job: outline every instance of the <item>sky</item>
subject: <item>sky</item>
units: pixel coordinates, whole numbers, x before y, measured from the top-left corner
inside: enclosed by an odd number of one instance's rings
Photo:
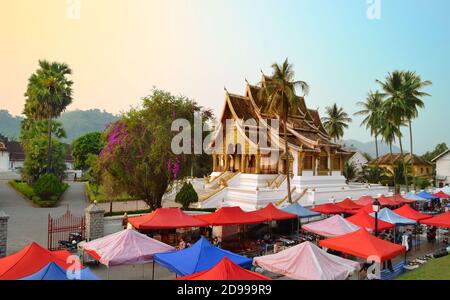
[[[425,99],[426,107],[413,124],[416,151],[422,153],[433,148],[437,143],[444,142],[450,145],[448,91],[450,84],[450,17],[450,1],[446,0],[224,0],[38,0],[0,0],[0,109],[6,109],[16,116],[22,113],[27,79],[36,70],[39,59],[68,63],[73,70],[74,98],[68,110],[97,108],[117,114],[140,105],[142,97],[148,95],[153,87],[188,96],[204,106],[214,109],[216,115],[220,115],[224,102],[224,86],[231,93],[244,94],[245,79],[252,83],[258,83],[262,72],[270,74],[273,62],[281,63],[286,57],[293,64],[297,79],[306,81],[312,89],[306,100],[308,107],[324,112],[325,107],[336,102],[351,115],[358,110],[356,103],[365,99],[368,92],[379,88],[374,79],[383,79],[389,72],[397,69],[415,71],[425,79],[433,81],[433,85],[425,90],[433,96]],[[353,117],[353,121],[344,138],[366,142],[372,139],[366,129],[360,127],[361,117]],[[405,148],[410,143],[405,139]]]

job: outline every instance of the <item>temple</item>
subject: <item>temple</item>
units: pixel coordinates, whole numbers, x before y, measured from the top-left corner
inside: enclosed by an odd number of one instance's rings
[[[318,110],[307,109],[304,97],[296,96],[299,104],[296,109],[291,109],[286,128],[277,115],[268,111],[268,101],[260,91],[270,78],[262,74],[261,83],[257,86],[247,82],[244,96],[232,94],[225,90],[225,104],[210,147],[213,159],[213,172],[202,184],[196,183],[196,189],[199,194],[199,207],[241,206],[244,210],[252,210],[264,206],[270,202],[281,205],[287,201],[287,172],[291,178],[292,201],[308,206],[330,201],[333,197],[358,197],[364,194],[373,194],[386,193],[387,189],[380,186],[371,187],[370,192],[366,185],[349,186],[346,182],[343,172],[345,162],[353,153],[342,148],[342,146],[332,142],[321,121]],[[285,148],[284,134],[285,129],[288,143],[288,152]],[[289,172],[285,169],[287,164]]]

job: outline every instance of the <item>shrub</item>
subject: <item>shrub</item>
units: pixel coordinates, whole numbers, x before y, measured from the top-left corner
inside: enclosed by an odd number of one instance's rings
[[[54,197],[58,198],[60,194],[62,194],[64,187],[61,181],[53,174],[45,174],[38,179],[34,185],[34,192],[42,199],[50,199]]]
[[[177,194],[175,200],[175,202],[181,204],[183,208],[183,209],[187,209],[191,203],[195,203],[198,202],[198,196],[194,188],[191,183],[184,183],[183,187],[180,190]]]

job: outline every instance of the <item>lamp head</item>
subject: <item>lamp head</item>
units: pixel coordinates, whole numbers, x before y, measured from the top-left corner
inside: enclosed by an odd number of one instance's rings
[[[374,212],[379,212],[380,210],[381,205],[379,201],[377,200],[379,199],[375,199],[372,204],[372,208]]]

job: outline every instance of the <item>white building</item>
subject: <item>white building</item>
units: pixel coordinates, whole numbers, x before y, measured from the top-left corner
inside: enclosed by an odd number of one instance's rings
[[[7,150],[6,145],[2,142],[0,142],[0,172],[5,171],[7,171],[9,168],[9,153]]]
[[[353,156],[348,159],[349,164],[354,164],[354,165],[359,173],[360,172],[364,169],[363,168],[367,166],[369,161],[367,159],[361,152],[362,151],[357,150]]]
[[[446,185],[450,185],[450,149],[449,149],[433,159],[432,162],[436,164],[436,186],[441,188],[445,186]]]

